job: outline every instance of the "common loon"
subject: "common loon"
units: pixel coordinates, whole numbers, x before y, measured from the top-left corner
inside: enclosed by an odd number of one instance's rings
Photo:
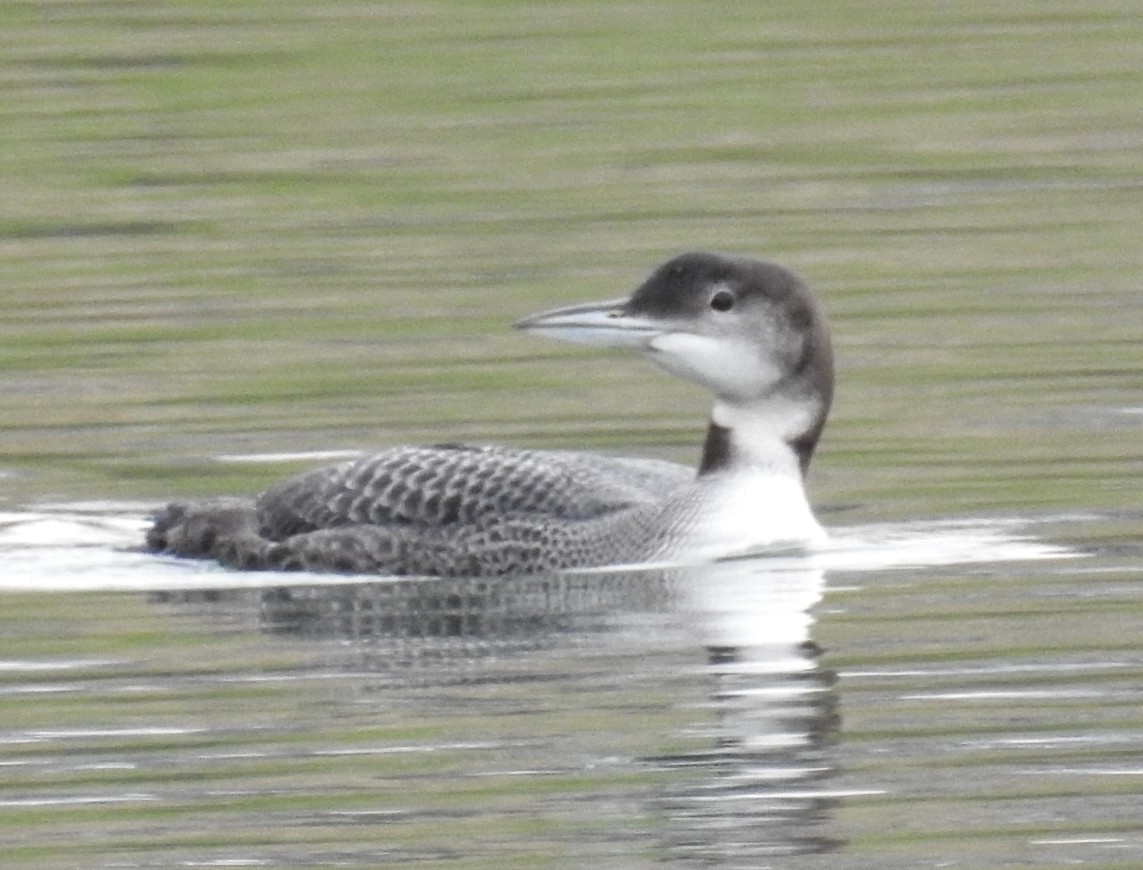
[[[396,447],[299,474],[269,488],[256,498],[172,503],[156,519],[145,540],[153,552],[212,559],[235,568],[401,575],[490,576],[568,568],[714,558],[776,545],[813,543],[825,537],[807,502],[802,481],[828,416],[833,390],[832,351],[824,312],[806,285],[790,271],[768,262],[706,253],[686,253],[660,265],[628,299],[563,308],[527,317],[515,324],[518,329],[593,346],[636,350],[666,371],[707,388],[715,397],[698,471],[660,460],[607,457],[587,453],[460,445]]]

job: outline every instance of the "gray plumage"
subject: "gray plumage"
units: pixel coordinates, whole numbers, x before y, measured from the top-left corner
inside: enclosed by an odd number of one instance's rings
[[[671,463],[652,460],[612,458],[580,453],[449,445],[434,447],[400,447],[306,472],[269,488],[253,502],[221,500],[170,506],[148,533],[148,545],[154,550],[185,556],[213,558],[231,567],[352,573],[476,576],[525,573],[633,559],[652,546],[662,508],[670,494],[694,480],[694,470]]]
[[[460,445],[397,447],[302,473],[271,487],[255,500],[231,499],[172,504],[156,519],[146,538],[151,551],[213,560],[238,568],[406,575],[489,576],[642,561],[671,553],[711,536],[705,525],[746,527],[734,511],[762,511],[783,538],[811,538],[821,531],[804,501],[801,479],[825,422],[832,391],[832,359],[823,314],[804,283],[773,264],[707,254],[687,254],[664,264],[626,301],[551,311],[520,322],[520,328],[588,344],[637,349],[667,370],[709,388],[717,399],[698,472],[672,463],[561,451],[534,451]],[[770,490],[791,504],[766,513],[765,498]]]

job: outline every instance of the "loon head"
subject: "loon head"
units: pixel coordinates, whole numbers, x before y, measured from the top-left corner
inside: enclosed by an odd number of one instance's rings
[[[804,475],[825,424],[833,393],[833,362],[827,322],[820,304],[803,280],[777,264],[707,253],[686,253],[661,265],[627,299],[558,309],[531,316],[517,323],[517,328],[587,345],[637,350],[666,371],[705,387],[716,397],[699,475],[743,464],[780,464],[786,459],[793,460]]]

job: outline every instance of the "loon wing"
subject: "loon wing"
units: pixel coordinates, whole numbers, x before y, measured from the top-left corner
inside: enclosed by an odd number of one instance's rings
[[[535,451],[460,445],[443,445],[434,447],[398,447],[302,473],[268,489],[257,500],[259,535],[275,542],[307,532],[351,526],[395,526],[427,529],[481,525],[495,517],[530,517],[573,521],[593,519],[641,504],[656,503],[694,478],[692,469],[659,460],[631,459],[561,451]]]

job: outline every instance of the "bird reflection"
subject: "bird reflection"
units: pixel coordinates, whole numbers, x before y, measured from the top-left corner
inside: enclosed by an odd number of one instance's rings
[[[832,745],[840,722],[834,675],[822,667],[812,638],[813,608],[821,598],[825,579],[810,555],[785,554],[666,569],[628,570],[493,579],[398,579],[336,585],[280,586],[260,590],[252,599],[261,631],[335,650],[341,668],[369,681],[372,691],[452,685],[477,679],[483,684],[532,680],[563,683],[539,690],[563,693],[565,704],[589,705],[603,697],[582,673],[601,674],[601,661],[618,670],[633,697],[646,688],[665,689],[685,735],[646,733],[647,746],[682,744],[686,751],[637,753],[632,763],[656,774],[661,787],[647,800],[648,811],[664,820],[661,853],[673,860],[728,867],[756,867],[766,857],[833,850],[838,844],[827,833],[836,799],[827,785],[835,770]],[[664,671],[664,659],[677,664],[679,650],[686,650],[691,673]],[[637,706],[618,708],[607,695],[609,715],[639,715]]]

